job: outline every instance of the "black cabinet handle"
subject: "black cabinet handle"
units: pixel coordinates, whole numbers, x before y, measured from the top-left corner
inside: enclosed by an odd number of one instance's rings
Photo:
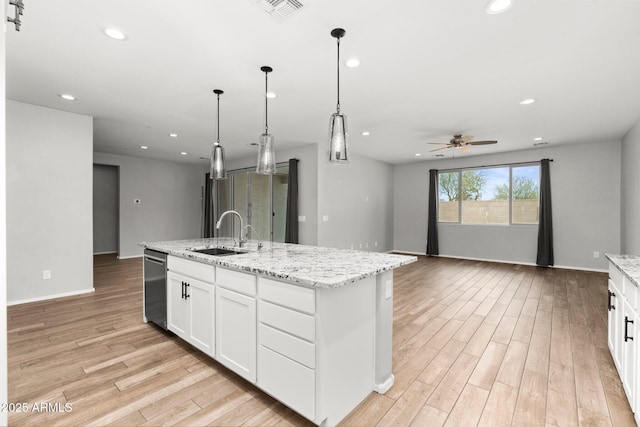
[[[628,325],[629,323],[633,324],[634,322],[633,320],[629,320],[627,316],[625,316],[625,336],[624,338],[626,343],[629,340],[633,340],[633,337],[629,336],[628,335]]]
[[[614,297],[616,296],[614,292],[608,291],[608,311],[615,310],[615,304],[614,306],[611,302],[613,296]]]
[[[188,283],[186,283],[185,298],[186,299],[188,299],[190,296],[189,290],[190,284]]]
[[[184,299],[186,294],[186,288],[184,280],[182,283],[181,281],[182,287],[182,294],[181,299]]]

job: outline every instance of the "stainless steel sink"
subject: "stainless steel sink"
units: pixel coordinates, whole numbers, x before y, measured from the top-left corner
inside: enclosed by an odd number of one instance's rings
[[[227,256],[246,253],[247,252],[227,249],[221,248],[207,248],[203,249],[189,249],[190,251],[209,255],[220,256]]]

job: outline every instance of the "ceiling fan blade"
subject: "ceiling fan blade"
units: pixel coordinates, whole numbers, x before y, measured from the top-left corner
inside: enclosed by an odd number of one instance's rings
[[[460,140],[464,142],[468,142],[472,140],[474,137],[471,135],[465,135],[460,138]]]
[[[483,145],[494,144],[498,142],[499,141],[493,140],[488,140],[484,141],[472,141],[468,142],[468,144],[473,145]]]
[[[449,143],[439,142],[427,142],[427,144],[436,145],[449,145]]]
[[[432,152],[437,151],[445,149],[452,147],[452,145],[447,144],[447,146],[442,147],[431,150],[429,151]]]

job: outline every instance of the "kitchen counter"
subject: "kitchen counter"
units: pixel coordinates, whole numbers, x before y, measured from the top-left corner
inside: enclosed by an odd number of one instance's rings
[[[263,242],[264,247],[258,249],[258,241],[249,241],[244,248],[238,248],[231,237],[140,243],[143,247],[167,253],[167,329],[317,425],[335,426],[373,391],[383,394],[395,384],[392,369],[393,292],[393,269],[416,261],[418,257],[278,243]],[[213,248],[248,251],[241,254],[217,256],[192,251]]]
[[[329,248],[271,242],[262,242],[264,247],[258,250],[258,240],[249,240],[244,248],[238,249],[233,238],[208,238],[157,242],[142,242],[141,246],[191,260],[249,272],[259,275],[308,286],[328,288],[340,287],[416,261],[418,257],[410,256]],[[245,254],[221,256],[213,256],[190,251],[189,249],[203,249],[212,247],[249,251]]]
[[[640,256],[630,255],[624,255],[606,254],[607,259],[609,259],[613,265],[633,283],[636,287],[640,287]]]

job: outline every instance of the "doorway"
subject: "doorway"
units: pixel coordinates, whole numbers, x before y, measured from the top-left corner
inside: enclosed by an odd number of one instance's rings
[[[94,255],[110,254],[114,253],[119,254],[119,166],[95,164],[93,166],[93,249]]]

